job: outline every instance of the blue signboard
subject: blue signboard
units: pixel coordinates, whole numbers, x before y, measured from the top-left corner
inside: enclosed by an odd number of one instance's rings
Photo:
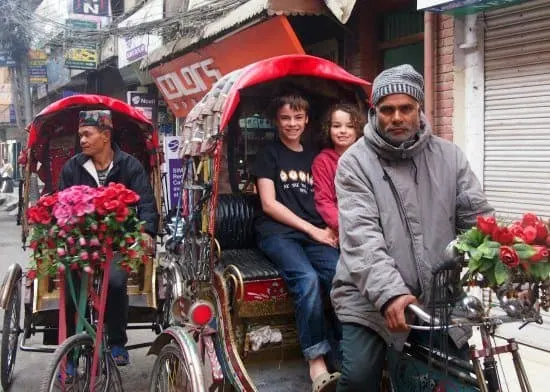
[[[180,136],[166,136],[164,139],[164,154],[167,168],[168,180],[169,204],[169,208],[173,208],[177,206],[181,196],[181,188],[183,180],[183,161],[179,156],[179,144]]]

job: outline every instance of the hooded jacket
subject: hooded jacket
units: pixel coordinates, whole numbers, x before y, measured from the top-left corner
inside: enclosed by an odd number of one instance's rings
[[[337,165],[340,156],[333,148],[325,148],[316,156],[313,162],[312,167],[315,206],[318,212],[329,227],[337,231],[338,229],[338,214],[336,192],[334,183]]]
[[[111,182],[121,183],[138,194],[140,198],[137,208],[137,213],[140,220],[145,221],[145,231],[153,237],[157,235],[159,217],[152,187],[147,174],[141,163],[134,157],[122,151],[118,146],[113,145],[114,155],[112,166],[107,176],[105,183],[107,184]],[[99,183],[97,178],[97,174],[87,168],[90,157],[83,153],[79,153],[66,162],[63,167],[58,186],[60,191],[74,185],[85,185],[93,187],[98,187]]]
[[[395,295],[414,294],[423,305],[429,297],[433,269],[442,263],[442,255],[445,248],[456,236],[458,231],[467,229],[474,225],[478,215],[492,214],[493,210],[486,200],[479,183],[471,169],[464,154],[456,145],[433,135],[422,114],[421,127],[416,141],[406,147],[396,147],[386,142],[375,130],[376,115],[371,111],[361,139],[347,150],[340,159],[335,180],[339,212],[339,232],[341,255],[336,270],[331,297],[336,312],[341,322],[355,323],[371,328],[396,350],[401,350],[407,338],[407,333],[389,333],[381,310]],[[448,330],[458,347],[466,343],[472,331]]]

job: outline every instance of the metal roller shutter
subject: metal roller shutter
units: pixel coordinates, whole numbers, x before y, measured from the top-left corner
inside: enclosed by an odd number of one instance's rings
[[[550,218],[550,0],[537,0],[485,13],[484,63],[485,67],[484,188],[489,200],[502,217],[516,217],[527,210]]]

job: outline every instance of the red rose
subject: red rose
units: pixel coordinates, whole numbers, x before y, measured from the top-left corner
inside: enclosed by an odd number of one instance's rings
[[[126,189],[125,191],[120,194],[119,199],[122,202],[127,205],[132,205],[136,203],[140,200],[140,198],[138,194],[131,190]]]
[[[118,198],[120,191],[111,187],[108,188],[107,187],[103,193],[103,197],[107,200],[113,200]]]
[[[533,226],[525,226],[523,232],[524,230],[525,242],[528,244],[532,244],[535,242],[537,235],[537,229]]]
[[[549,255],[548,247],[539,245],[534,245],[533,247],[536,251],[537,253],[528,260],[532,262],[536,263],[543,260],[547,260]]]
[[[127,253],[128,257],[132,259],[136,259],[138,256],[138,252],[135,250],[133,249],[129,249]]]
[[[513,243],[515,235],[507,228],[505,227],[499,227],[497,226],[493,232],[492,235],[493,240],[503,245],[508,245]]]
[[[497,226],[496,219],[492,216],[488,216],[486,217],[482,216],[478,216],[477,219],[477,227],[483,234],[487,235],[491,235]]]
[[[123,205],[121,205],[117,210],[115,219],[116,221],[121,223],[125,221],[129,213],[129,211],[127,207]]]
[[[116,200],[109,200],[104,203],[103,206],[108,212],[112,212],[118,209],[121,205],[120,201]]]
[[[515,223],[509,227],[510,232],[516,237],[520,238],[521,240],[525,241],[525,236],[523,228],[519,223]]]
[[[547,227],[542,221],[538,221],[536,224],[537,233],[536,240],[538,242],[544,242],[546,238],[548,235],[548,231]]]
[[[46,225],[51,223],[52,218],[50,214],[47,209],[38,205],[30,208],[27,213],[29,219],[29,223],[34,224],[42,224]]]
[[[36,279],[37,275],[37,274],[36,270],[28,270],[26,274],[26,276],[28,280],[32,280]]]
[[[518,266],[520,262],[519,256],[516,251],[512,248],[508,246],[501,246],[500,248],[499,257],[502,262],[510,268],[513,268]]]
[[[135,239],[131,237],[126,237],[125,240],[127,244],[133,244],[135,241]]]
[[[107,212],[104,207],[104,203],[108,200],[106,198],[102,197],[96,197],[94,200],[94,205],[96,212],[100,215],[105,215],[108,213]],[[101,231],[101,227],[100,225],[100,229]]]
[[[523,216],[521,223],[523,227],[530,226],[536,226],[536,224],[539,220],[539,219],[535,214],[531,213],[525,213]]]
[[[46,195],[41,197],[39,201],[39,204],[46,207],[50,207],[56,204],[57,200],[57,194],[52,194],[54,195]]]
[[[117,183],[110,183],[108,187],[109,190],[113,190],[118,194],[126,191],[128,189],[123,185],[125,184]]]

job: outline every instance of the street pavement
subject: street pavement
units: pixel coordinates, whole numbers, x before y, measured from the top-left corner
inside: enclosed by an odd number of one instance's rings
[[[16,263],[26,266],[29,255],[28,251],[23,251],[21,246],[20,227],[16,225],[16,219],[13,212],[5,212],[3,204],[0,208],[0,277],[4,275],[10,265]],[[53,358],[53,354],[33,353],[23,352],[18,349],[14,373],[14,380],[10,391],[19,392],[34,392],[38,390],[48,364]],[[130,351],[131,365],[119,368],[126,391],[139,392],[147,392],[155,356],[147,356],[147,348],[135,350]],[[128,330],[129,344],[143,343],[152,341],[156,335],[150,330]],[[30,341],[40,344],[42,339],[42,335],[37,335]],[[23,311],[22,313],[21,326],[23,322]],[[4,312],[0,311],[3,317]]]
[[[520,345],[520,352],[534,392],[544,392],[550,390],[547,377],[550,366],[550,315],[544,314],[545,324],[541,325],[530,324],[521,330],[517,330],[518,324],[510,324],[500,328],[498,334],[507,337],[512,337],[530,346]],[[4,275],[10,265],[16,262],[25,267],[30,254],[22,250],[20,236],[20,227],[16,225],[14,211],[10,212],[4,211],[4,206],[0,204],[0,276]],[[52,354],[32,353],[18,351],[14,375],[14,380],[11,391],[22,392],[34,392],[39,388],[46,366],[52,359]],[[155,356],[146,356],[147,348],[130,351],[131,364],[120,369],[124,385],[125,391],[140,392],[147,392]],[[501,379],[507,381],[509,389],[503,389],[513,392],[520,392],[515,377],[514,369],[510,355],[502,355],[500,369]],[[151,341],[155,335],[151,330],[129,330],[129,344],[141,343]],[[475,331],[471,342],[480,347],[478,335]],[[41,336],[34,336],[33,341],[41,344]],[[502,343],[502,340],[497,339],[497,343]]]

